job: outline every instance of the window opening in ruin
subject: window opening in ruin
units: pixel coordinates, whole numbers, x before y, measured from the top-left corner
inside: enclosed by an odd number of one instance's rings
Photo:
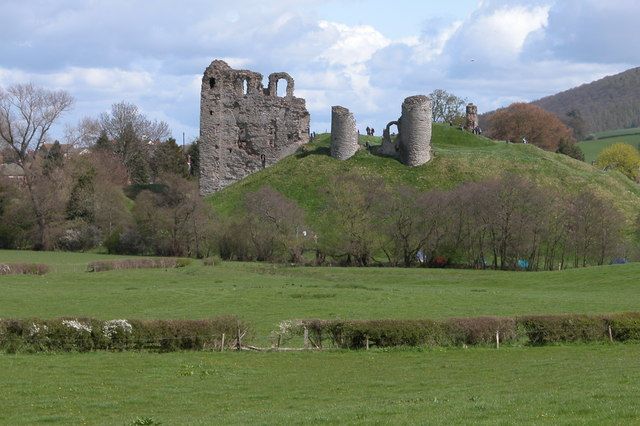
[[[286,79],[279,79],[276,83],[276,96],[280,97],[284,97],[286,96],[288,87],[288,83]]]
[[[215,85],[216,81],[215,82],[215,78],[211,77],[210,79],[209,77],[209,84],[211,89],[213,89]]]
[[[245,79],[243,81],[243,95],[247,95],[248,93],[248,81],[249,80]]]

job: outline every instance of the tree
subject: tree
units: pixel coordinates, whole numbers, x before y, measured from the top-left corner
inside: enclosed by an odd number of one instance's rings
[[[429,96],[432,103],[432,118],[434,122],[453,122],[462,119],[465,113],[464,108],[466,104],[466,100],[448,92],[442,89],[435,89]]]
[[[487,135],[494,139],[505,140],[518,143],[524,140],[543,149],[555,152],[558,148],[562,140],[575,142],[572,131],[554,115],[534,105],[525,103],[514,103],[508,107],[499,110],[487,118],[488,122]]]
[[[585,161],[585,157],[583,152],[581,148],[573,141],[569,141],[564,139],[562,139],[559,144],[558,149],[555,151],[558,153],[563,154],[580,161]]]
[[[213,214],[209,206],[205,204],[199,194],[197,185],[193,182],[174,175],[166,175],[161,177],[160,182],[164,187],[162,191],[154,193],[148,190],[141,191],[136,198],[136,202],[133,211],[137,229],[145,244],[147,250],[158,255],[184,256],[184,255],[201,257],[206,254],[211,246],[211,241],[213,234]]]
[[[339,259],[344,265],[369,266],[376,251],[380,250],[381,238],[379,230],[379,224],[375,222],[376,202],[382,197],[377,193],[384,190],[381,182],[365,178],[356,174],[343,174],[335,177],[330,183],[326,195],[326,210],[324,218],[333,222],[325,224],[326,234],[320,236],[321,247],[333,257]]]
[[[73,99],[66,91],[51,91],[37,87],[32,84],[15,84],[6,90],[0,89],[0,140],[6,143],[12,150],[15,155],[16,163],[25,171],[25,185],[29,198],[30,206],[34,214],[37,225],[37,234],[35,240],[35,248],[48,248],[50,244],[47,238],[48,219],[52,217],[51,212],[47,210],[49,197],[42,185],[51,187],[52,180],[48,179],[44,181],[41,178],[43,171],[42,165],[36,159],[36,154],[47,140],[48,133],[53,125],[64,112],[70,109],[73,103]],[[60,183],[56,182],[55,186],[59,187]]]
[[[294,201],[289,199],[271,187],[265,186],[255,192],[248,193],[245,198],[245,205],[247,212],[247,225],[255,251],[257,260],[284,260],[285,255],[287,261],[296,262],[301,262],[306,243],[311,239],[311,232],[306,225],[304,219],[304,211]]]
[[[182,148],[178,146],[174,138],[170,138],[156,147],[152,157],[151,167],[154,179],[163,174],[172,174],[186,178],[189,174],[188,164]]]
[[[614,169],[618,170],[634,181],[637,181],[640,176],[640,152],[634,147],[630,145],[622,143],[618,143],[602,150],[596,161],[596,165],[604,170],[609,169]]]
[[[113,146],[111,141],[110,141],[106,131],[102,130],[93,147],[94,151],[104,151],[108,152],[113,150]]]
[[[100,127],[106,134],[109,139],[115,142],[113,149],[127,168],[131,181],[135,183],[148,183],[151,176],[151,154],[149,148],[149,142],[158,142],[169,137],[170,133],[167,123],[160,121],[152,121],[139,111],[136,105],[123,102],[112,105],[111,112],[102,114],[99,118]]]
[[[199,140],[196,139],[188,148],[188,155],[190,167],[189,172],[190,176],[194,177],[194,178],[198,179],[200,175],[200,149]]]
[[[587,131],[586,132],[587,127],[585,122],[581,114],[580,110],[576,109],[572,109],[566,113],[564,118],[562,122],[572,129],[575,139],[579,140],[583,140],[586,135]]]
[[[125,131],[126,127],[131,125],[133,132],[145,142],[152,141],[158,141],[166,139],[170,136],[168,124],[164,121],[150,120],[138,110],[138,107],[132,104],[123,101],[112,105],[110,113],[104,113],[100,115],[99,119],[101,130],[106,132],[109,137],[113,140],[119,139]]]

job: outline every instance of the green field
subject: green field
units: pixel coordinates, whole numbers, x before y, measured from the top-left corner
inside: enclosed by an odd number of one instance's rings
[[[270,424],[297,423],[562,423],[631,423],[639,421],[640,345],[583,345],[541,347],[504,346],[499,350],[487,348],[413,349],[269,353],[113,353],[0,355],[0,376],[4,391],[0,393],[0,424],[66,423],[101,424],[130,424],[136,420],[175,424],[249,423]],[[637,311],[640,304],[638,281],[640,264],[533,273],[456,270],[378,268],[312,268],[230,262],[207,268],[197,261],[185,268],[165,270],[140,270],[85,273],[86,263],[108,255],[0,251],[0,262],[32,261],[50,264],[53,271],[44,276],[0,276],[0,311],[2,317],[28,317],[89,316],[103,319],[122,318],[201,318],[235,313],[255,325],[254,344],[269,345],[269,333],[284,318],[442,318],[460,316],[536,314],[572,312],[595,313]]]
[[[64,423],[69,424],[129,424],[139,418],[166,424],[290,424],[313,423],[338,424],[466,424],[473,423],[496,424],[633,424],[639,421],[640,376],[639,347],[635,345],[576,345],[561,347],[488,349],[412,350],[305,353],[171,353],[167,354],[111,353],[0,356],[0,367],[3,389],[0,393],[0,424]]]
[[[619,143],[623,143],[631,145],[637,148],[640,148],[640,128],[636,128],[632,129],[623,129],[615,131],[603,132],[595,134],[596,140],[587,140],[581,142],[577,145],[581,148],[585,155],[585,161],[589,163],[596,160],[600,152],[604,149],[612,145]]]
[[[267,264],[226,262],[214,267],[205,267],[198,261],[186,268],[163,270],[138,270],[92,273],[84,272],[86,263],[98,256],[90,254],[73,254],[0,251],[0,262],[29,258],[37,261],[54,263],[54,271],[44,276],[0,276],[2,291],[0,310],[3,317],[31,317],[88,316],[100,319],[131,318],[202,318],[230,314],[237,315],[255,325],[256,341],[267,344],[269,334],[281,320],[307,318],[375,319],[382,318],[441,318],[463,316],[538,314],[551,313],[600,313],[636,311],[640,305],[639,276],[640,264],[619,265],[554,272],[523,273],[519,272],[428,269],[374,268],[291,267]]]

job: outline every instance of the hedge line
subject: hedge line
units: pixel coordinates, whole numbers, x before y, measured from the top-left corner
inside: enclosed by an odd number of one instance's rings
[[[141,258],[137,259],[130,259],[114,260],[96,261],[89,263],[87,267],[87,272],[98,272],[114,270],[131,269],[162,268],[178,268],[187,266],[192,263],[191,259],[183,258]]]
[[[569,342],[625,341],[636,340],[640,341],[640,313],[625,313],[606,315],[558,315],[528,316],[509,318],[490,317],[470,318],[456,318],[439,321],[425,320],[310,320],[288,321],[287,326],[281,327],[286,333],[302,336],[306,328],[310,344],[321,348],[328,340],[335,348],[360,349],[368,345],[380,347],[407,346],[435,346],[492,345],[496,344],[496,331],[498,334],[500,343],[520,343],[532,345],[540,345]]]
[[[426,320],[314,320],[282,321],[277,342],[284,336],[307,335],[310,344],[319,348],[328,343],[337,348],[360,349],[365,347],[495,345],[497,333],[501,344],[518,343],[532,345],[540,345],[569,342],[628,341],[640,341],[640,312],[605,315],[552,315],[505,318],[496,317],[456,318],[438,321]],[[188,350],[223,350],[223,334],[225,348],[237,347],[239,334],[242,343],[248,340],[249,326],[234,315],[203,320],[112,320],[106,321],[89,318],[25,319],[0,319],[0,350],[7,352],[70,351],[117,350],[144,350],[165,351]]]
[[[222,336],[225,335],[225,347],[231,347],[237,344],[238,332],[244,337],[248,330],[247,325],[234,316],[226,316],[202,320],[126,320],[122,319],[105,321],[91,318],[62,318],[45,320],[41,319],[0,319],[0,350],[8,352],[72,351],[83,352],[97,350],[148,350],[163,351],[190,350],[222,350]]]
[[[49,272],[49,268],[46,264],[28,263],[0,263],[0,275],[43,275]]]

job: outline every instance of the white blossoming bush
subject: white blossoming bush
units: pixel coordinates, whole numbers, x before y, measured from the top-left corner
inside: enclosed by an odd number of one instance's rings
[[[68,327],[78,331],[91,332],[93,328],[89,325],[81,322],[76,319],[77,320],[62,320],[62,324]]]
[[[105,322],[103,326],[103,333],[107,338],[111,339],[119,333],[131,334],[132,330],[132,326],[127,320],[123,319],[116,319],[114,320],[110,320]]]

